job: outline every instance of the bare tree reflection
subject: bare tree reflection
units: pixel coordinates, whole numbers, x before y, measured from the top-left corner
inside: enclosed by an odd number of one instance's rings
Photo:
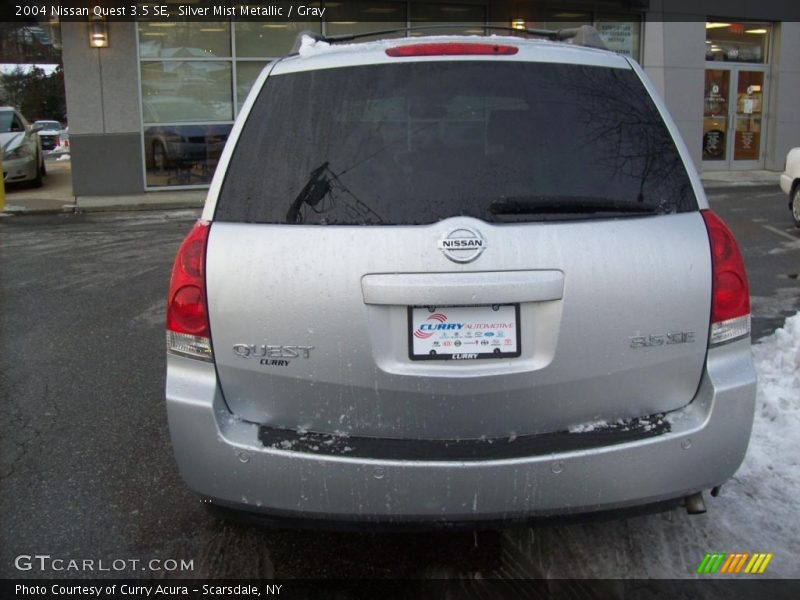
[[[681,157],[676,150],[671,135],[652,101],[646,94],[640,81],[632,71],[592,67],[583,67],[567,70],[568,80],[565,84],[569,100],[574,103],[581,121],[584,144],[592,145],[601,150],[592,154],[595,163],[613,171],[617,176],[635,179],[638,183],[638,201],[657,205],[660,212],[676,212],[693,194]]]

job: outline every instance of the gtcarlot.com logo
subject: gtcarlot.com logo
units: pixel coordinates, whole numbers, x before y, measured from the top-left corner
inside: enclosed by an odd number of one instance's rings
[[[695,573],[702,574],[762,574],[766,569],[773,556],[773,553],[707,553],[697,568]]]
[[[23,571],[85,572],[112,572],[135,571],[169,572],[194,570],[193,560],[167,558],[167,559],[156,558],[148,559],[126,558],[108,559],[79,559],[54,557],[50,555],[36,554],[32,555],[18,555],[13,562],[16,570]]]

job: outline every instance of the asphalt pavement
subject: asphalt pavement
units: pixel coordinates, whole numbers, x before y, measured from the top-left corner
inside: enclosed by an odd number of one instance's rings
[[[799,577],[796,541],[781,538],[780,529],[765,525],[760,539],[743,539],[736,526],[743,514],[766,524],[796,519],[781,507],[764,506],[746,481],[732,480],[719,498],[707,499],[708,514],[690,517],[680,508],[652,515],[626,514],[480,532],[339,533],[288,531],[232,522],[211,515],[180,479],[170,446],[164,402],[164,304],[171,264],[180,242],[199,210],[122,213],[20,215],[0,221],[0,390],[4,411],[0,432],[0,577],[51,577],[55,576],[429,578],[464,577],[690,577],[705,552],[760,548],[777,553],[769,569],[774,577]],[[740,242],[751,282],[754,339],[771,332],[799,308],[800,230],[793,227],[785,196],[775,189],[722,187],[711,192],[712,207],[727,221]],[[90,571],[17,570],[16,557],[34,554],[123,565],[122,570]],[[192,561],[191,568],[166,571],[151,560]]]

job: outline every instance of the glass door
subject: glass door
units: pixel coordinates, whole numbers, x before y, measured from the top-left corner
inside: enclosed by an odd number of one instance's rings
[[[707,69],[705,73],[702,151],[703,170],[755,169],[763,167],[763,145],[762,124],[764,120],[763,111],[766,105],[764,101],[766,72],[762,69],[735,66],[726,68]]]
[[[731,70],[727,69],[706,69],[705,76],[702,151],[703,166],[705,170],[725,170],[729,168],[728,131]]]
[[[731,107],[733,114],[733,146],[732,151],[733,169],[750,169],[759,168],[764,165],[761,159],[762,137],[762,118],[765,76],[764,71],[736,70],[735,104]]]

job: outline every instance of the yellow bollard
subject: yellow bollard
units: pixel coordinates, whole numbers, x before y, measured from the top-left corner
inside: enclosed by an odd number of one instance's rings
[[[0,213],[4,212],[5,208],[5,197],[4,180],[0,178]],[[0,174],[2,171],[2,155],[0,152]]]

